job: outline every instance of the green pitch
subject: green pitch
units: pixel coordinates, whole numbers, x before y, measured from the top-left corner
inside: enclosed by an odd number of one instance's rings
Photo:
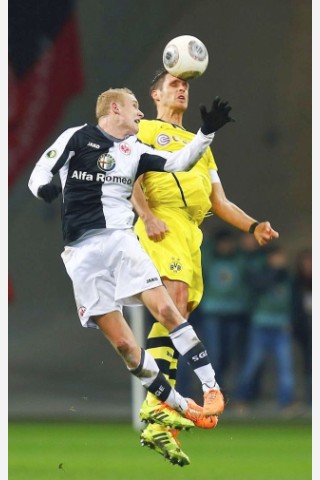
[[[9,423],[9,480],[164,480],[168,479],[181,480],[306,480],[312,479],[311,466],[311,423],[302,424],[296,423],[261,424],[224,423],[222,419],[215,430],[205,430],[195,429],[189,432],[182,432],[179,436],[184,450],[191,458],[191,465],[183,467],[173,466],[160,455],[146,447],[139,446],[139,433],[127,424],[97,423]]]

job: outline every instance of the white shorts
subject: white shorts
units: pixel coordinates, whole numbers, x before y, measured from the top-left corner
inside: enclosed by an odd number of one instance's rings
[[[132,229],[119,230],[105,229],[92,236],[88,236],[71,246],[66,246],[61,256],[68,274],[72,280],[76,305],[80,321],[83,327],[91,327],[98,328],[96,324],[90,317],[105,314],[114,311],[122,311],[123,306],[142,305],[135,295],[149,289],[159,286],[163,284],[159,274],[151,259],[143,249]]]

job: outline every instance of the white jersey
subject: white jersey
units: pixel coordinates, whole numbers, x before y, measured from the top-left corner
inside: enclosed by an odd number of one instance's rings
[[[170,172],[188,170],[198,161],[212,141],[214,134],[204,135],[200,129],[194,139],[181,150],[174,152],[159,151],[140,142],[135,135],[129,137],[124,140],[118,140],[105,134],[99,127],[85,124],[77,127],[66,129],[57,139],[43,154],[33,169],[28,185],[33,194],[38,198],[38,190],[40,186],[50,183],[54,175],[59,172],[63,192],[62,219],[64,244],[68,245],[74,242],[91,230],[110,228],[115,229],[126,229],[132,227],[134,219],[133,207],[130,201],[134,181],[142,174],[148,171],[165,171]]]

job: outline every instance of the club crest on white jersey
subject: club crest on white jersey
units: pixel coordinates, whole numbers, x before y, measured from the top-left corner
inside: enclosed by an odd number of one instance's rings
[[[123,154],[127,155],[131,154],[131,149],[127,142],[121,142],[119,146],[120,150]]]

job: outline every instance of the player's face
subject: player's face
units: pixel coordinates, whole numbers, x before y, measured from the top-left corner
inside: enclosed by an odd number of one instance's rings
[[[139,122],[144,116],[143,112],[139,109],[139,105],[137,100],[134,95],[130,94],[126,94],[122,105],[119,105],[119,108],[121,115],[122,124],[125,130],[127,135],[133,135],[138,133],[139,127]]]
[[[167,74],[164,79],[161,90],[158,91],[159,95],[159,100],[162,106],[164,106],[180,111],[184,111],[188,108],[189,94],[189,86],[188,82],[184,81],[175,77],[170,74]]]

